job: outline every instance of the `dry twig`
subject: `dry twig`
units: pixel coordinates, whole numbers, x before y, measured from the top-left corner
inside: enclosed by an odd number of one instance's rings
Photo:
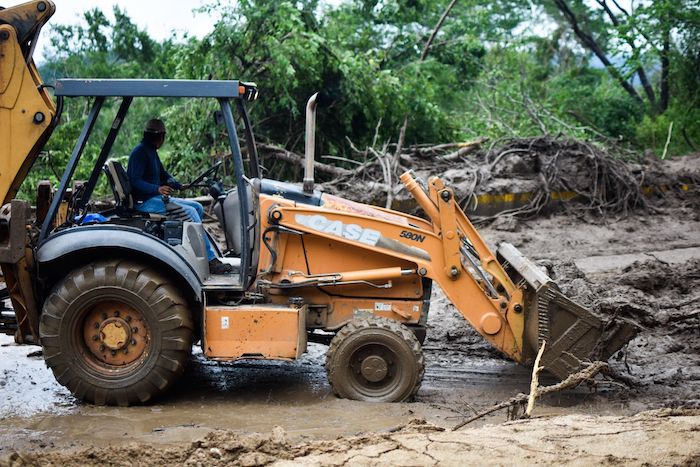
[[[576,386],[583,382],[591,380],[598,372],[607,372],[608,364],[600,361],[596,361],[577,373],[570,375],[564,380],[557,384],[539,388],[537,391],[537,397],[571,388]],[[493,406],[468,419],[457,424],[452,430],[455,431],[474,421],[499,410],[523,404],[528,401],[529,395],[521,393],[514,397]]]

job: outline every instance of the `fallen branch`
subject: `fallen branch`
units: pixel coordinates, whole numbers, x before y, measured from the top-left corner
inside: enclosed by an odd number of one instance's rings
[[[591,379],[600,372],[606,372],[608,368],[608,364],[600,361],[596,361],[577,373],[570,375],[564,380],[557,384],[538,389],[536,397],[541,397],[545,395],[574,387],[583,382]],[[466,420],[461,422],[452,428],[453,432],[472,422],[492,413],[502,409],[522,404],[528,401],[529,395],[521,393],[514,397],[493,406]]]
[[[537,396],[537,391],[539,387],[538,377],[539,373],[544,367],[540,367],[540,361],[546,345],[546,341],[543,341],[535,360],[532,373],[530,393],[528,400],[527,408],[524,417],[529,418],[534,408],[535,400]]]
[[[304,161],[304,157],[282,147],[258,142],[257,147],[261,153],[261,157],[274,157],[303,167]],[[340,167],[315,161],[314,166],[315,170],[336,176],[347,176],[352,175],[353,171]]]
[[[460,143],[458,150],[448,154],[440,157],[440,160],[445,161],[455,161],[480,149],[482,144],[488,140],[488,138],[483,137],[476,140],[464,143]]]

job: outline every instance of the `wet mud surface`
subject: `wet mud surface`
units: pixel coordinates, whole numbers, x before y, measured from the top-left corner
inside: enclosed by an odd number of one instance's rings
[[[274,461],[308,465],[349,464],[459,464],[495,451],[494,463],[512,463],[513,457],[554,464],[559,460],[582,464],[606,462],[698,465],[699,460],[700,356],[700,295],[700,214],[697,208],[682,204],[661,207],[659,212],[641,212],[622,219],[557,214],[533,220],[495,223],[480,230],[491,245],[507,240],[550,272],[566,294],[598,312],[619,314],[640,324],[643,331],[609,362],[618,379],[601,379],[597,384],[555,394],[538,401],[534,420],[498,425],[508,419],[504,410],[474,423],[465,432],[440,431],[493,404],[529,390],[530,371],[501,357],[459,316],[438,289],[433,296],[428,337],[425,343],[426,375],[416,400],[404,404],[370,404],[337,399],[330,391],[323,367],[325,346],[311,344],[309,353],[295,363],[245,361],[232,364],[209,362],[196,352],[184,377],[171,392],[147,407],[96,407],[80,403],[52,378],[37,347],[16,346],[10,337],[0,336],[0,463],[73,465],[98,464],[220,464],[261,465]],[[677,414],[633,416],[641,411],[677,407]],[[595,451],[591,440],[604,434],[611,449]],[[633,447],[638,442],[659,444],[657,455]],[[427,421],[430,426],[400,428],[416,418]],[[674,256],[648,255],[649,251],[681,251]],[[540,384],[552,384],[556,380],[543,376]]]
[[[211,432],[201,439],[177,446],[157,448],[141,443],[105,448],[89,448],[74,452],[15,453],[7,460],[10,465],[190,465],[282,466],[359,465],[403,465],[410,466],[455,465],[522,465],[638,465],[697,465],[700,455],[698,426],[700,416],[699,412],[663,410],[643,413],[633,417],[572,415],[521,420],[462,431],[450,431],[419,421],[412,421],[388,433],[372,433],[330,440],[290,441],[282,427],[276,427],[266,434],[241,435],[225,431]]]

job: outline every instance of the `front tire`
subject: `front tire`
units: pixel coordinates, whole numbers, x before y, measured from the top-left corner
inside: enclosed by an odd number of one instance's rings
[[[413,332],[400,323],[390,319],[372,316],[364,318],[356,318],[341,329],[331,341],[326,358],[326,368],[328,379],[335,394],[344,398],[374,402],[398,402],[406,400],[414,396],[420,387],[424,373],[424,360],[421,346]]]
[[[45,303],[40,323],[40,334],[44,357],[59,383],[66,387],[79,399],[100,405],[128,405],[146,402],[167,389],[183,372],[191,351],[194,328],[186,300],[178,289],[154,269],[134,262],[114,260],[94,263],[73,271],[55,286]]]

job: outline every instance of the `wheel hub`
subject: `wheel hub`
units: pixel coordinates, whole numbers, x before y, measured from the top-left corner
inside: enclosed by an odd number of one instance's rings
[[[99,334],[100,340],[106,347],[112,350],[120,350],[127,347],[131,340],[132,333],[131,328],[124,319],[113,317],[114,318],[109,318],[102,323]]]
[[[365,358],[361,364],[361,373],[364,378],[371,382],[378,382],[382,380],[387,376],[388,370],[388,363],[380,356],[373,355]]]
[[[148,326],[140,312],[125,303],[113,301],[107,301],[97,305],[87,314],[83,326],[83,340],[90,353],[96,359],[95,363],[122,366],[133,362],[143,355],[150,339]]]

